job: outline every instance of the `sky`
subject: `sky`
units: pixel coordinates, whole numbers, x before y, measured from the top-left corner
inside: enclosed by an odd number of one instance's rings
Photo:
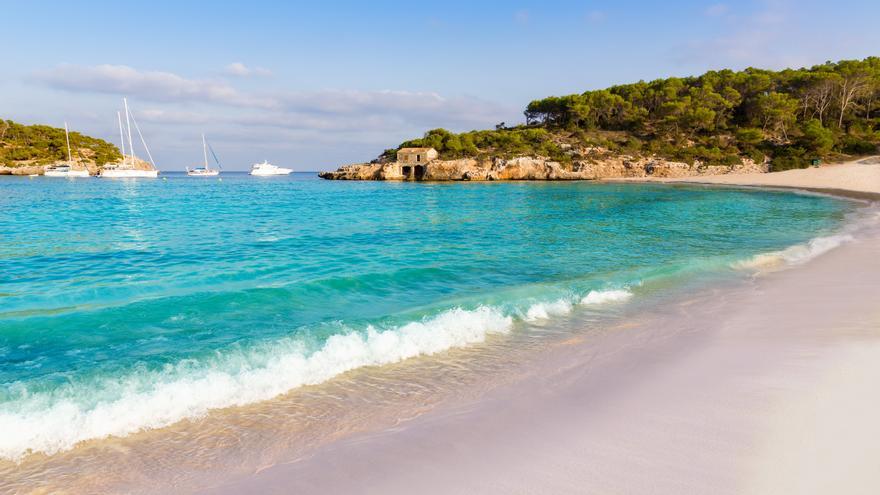
[[[522,111],[530,100],[662,77],[696,75],[711,69],[757,67],[774,69],[809,66],[827,61],[880,55],[880,1],[749,0],[741,1],[490,1],[394,2],[390,1],[238,2],[155,1],[136,2],[0,0],[0,117],[28,124],[64,126],[120,144],[116,116],[125,95],[160,170],[179,170],[201,163],[201,133],[205,133],[226,170],[245,170],[262,159],[301,171],[328,170],[347,163],[368,161],[387,149],[436,127],[462,131],[523,122]]]

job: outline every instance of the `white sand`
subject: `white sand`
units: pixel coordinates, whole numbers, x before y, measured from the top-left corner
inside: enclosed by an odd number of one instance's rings
[[[848,191],[880,194],[880,161],[876,157],[840,164],[831,164],[818,167],[763,174],[734,174],[694,177],[679,179],[658,179],[664,182],[685,182],[711,184],[760,186]]]
[[[249,477],[212,490],[221,493],[530,493],[772,494],[877,493],[880,482],[880,399],[876,389],[880,372],[880,233],[875,230],[802,266],[757,277],[750,283],[702,296],[691,304],[672,305],[631,327],[622,329],[600,339],[574,339],[549,352],[541,367],[527,379],[496,390],[476,401],[436,409],[390,430],[355,436],[325,446],[306,459],[265,469]],[[880,166],[850,164],[770,175],[699,178],[701,182],[880,192]]]

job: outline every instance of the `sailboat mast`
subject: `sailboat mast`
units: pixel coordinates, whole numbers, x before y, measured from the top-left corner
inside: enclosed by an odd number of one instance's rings
[[[207,149],[206,141],[204,133],[202,135],[203,146],[204,164],[206,170],[208,170]]]
[[[135,153],[133,147],[130,119],[130,114],[127,102],[127,98],[123,98],[124,103],[124,107],[126,115],[126,124],[128,135],[129,146],[129,150],[131,157],[131,167],[134,168],[135,162]]]
[[[120,135],[121,143],[122,159],[123,165],[125,162],[126,150],[125,146],[125,142],[122,123],[121,118],[121,112],[117,111],[117,113]]]
[[[136,119],[132,112],[131,116],[131,120],[141,140],[143,146],[151,164],[155,167],[155,162],[152,156],[144,138],[141,132],[137,123]]]
[[[72,163],[72,157],[70,144],[68,126],[67,122],[65,122],[65,134],[67,147],[68,155],[68,164]]]

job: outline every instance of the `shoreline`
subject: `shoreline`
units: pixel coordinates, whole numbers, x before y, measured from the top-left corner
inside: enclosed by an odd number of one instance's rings
[[[810,193],[863,202],[880,202],[880,192],[858,191],[835,188],[773,185],[759,185],[743,183],[729,183],[703,182],[695,180],[651,180],[605,179],[598,182],[613,184],[633,183],[642,184],[660,184],[700,186],[719,188],[753,189],[757,190]]]
[[[830,164],[817,167],[758,174],[733,174],[671,178],[622,178],[601,180],[607,183],[645,183],[690,184],[712,186],[728,186],[788,190],[800,190],[859,200],[880,201],[880,158],[873,156],[842,163]]]
[[[29,472],[54,471],[52,483],[77,480],[69,485],[101,490],[146,493],[173,491],[187,493],[289,492],[292,486],[306,493],[331,491],[379,493],[412,492],[410,487],[435,473],[457,474],[457,454],[475,452],[474,466],[484,458],[504,460],[487,467],[501,481],[512,472],[528,474],[528,466],[516,466],[512,454],[547,456],[567,462],[580,456],[545,444],[555,437],[561,445],[572,432],[610,433],[592,426],[587,417],[607,421],[602,412],[619,396],[638,392],[659,370],[656,366],[633,374],[633,367],[641,368],[661,357],[665,365],[687,363],[691,356],[711,351],[725,359],[724,353],[705,345],[717,332],[699,325],[736,306],[754,307],[753,301],[742,301],[743,289],[749,289],[749,270],[736,284],[712,283],[662,288],[664,298],[644,297],[658,289],[640,294],[637,302],[604,324],[578,318],[554,319],[543,331],[557,335],[536,345],[532,337],[517,339],[502,337],[488,346],[472,346],[364,371],[356,370],[317,387],[305,386],[268,402],[219,410],[163,428],[116,438],[89,441],[72,450],[46,458],[27,459],[17,477],[26,484]],[[440,493],[451,491],[487,493],[516,491],[517,486],[485,487],[482,473],[470,473],[466,486],[449,486],[442,478],[432,482]],[[565,486],[551,485],[557,480],[575,483],[562,472],[550,479],[526,478],[521,483],[532,491],[566,492]],[[88,480],[76,473],[90,460],[117,466],[108,474]],[[722,293],[739,299],[740,305],[718,307],[712,300]],[[570,471],[607,463],[607,459],[596,457],[569,466]],[[377,392],[402,379],[410,385],[402,390],[389,386],[386,393],[362,393],[365,389]],[[658,403],[653,395],[631,399],[649,408]],[[382,452],[370,466],[359,466],[360,458],[372,458],[373,451]],[[568,396],[589,397],[590,404],[569,404]],[[332,480],[338,472],[359,473],[346,480]],[[137,480],[151,464],[152,480]],[[257,417],[273,419],[262,427],[254,428]],[[406,465],[424,476],[407,478]],[[700,313],[686,320],[679,317],[695,309]],[[529,417],[510,416],[518,411],[529,411]],[[758,431],[758,423],[737,428]],[[387,482],[406,481],[403,486],[382,485]],[[813,251],[812,241],[797,248]],[[438,433],[432,427],[460,429]],[[759,259],[754,269],[770,268]],[[605,491],[620,491],[614,487],[595,485]],[[575,484],[589,486],[591,481],[577,479]],[[747,456],[741,452],[727,456],[739,459]],[[172,468],[185,459],[186,469]],[[366,453],[358,450],[361,443],[370,447]],[[204,439],[196,443],[185,441],[186,437]],[[368,398],[368,409],[356,407]],[[731,377],[719,376],[714,386]],[[531,443],[542,447],[533,454]],[[484,443],[496,446],[482,451]],[[228,442],[237,437],[237,448]],[[441,446],[437,453],[427,446]],[[233,431],[249,431],[244,437]]]
[[[529,377],[460,404],[442,406],[392,428],[357,434],[318,448],[314,453],[291,463],[271,466],[244,478],[209,489],[202,493],[321,491],[372,493],[409,493],[415,485],[424,493],[582,493],[586,491],[640,493],[719,493],[828,492],[865,493],[879,482],[880,464],[877,449],[871,442],[880,432],[870,419],[880,411],[880,403],[871,397],[871,377],[880,372],[880,302],[878,296],[880,233],[876,230],[800,266],[760,276],[724,297],[732,302],[697,299],[630,325],[597,343],[577,336],[550,356]],[[780,187],[871,201],[880,200],[880,181],[876,191],[843,190],[798,182]],[[707,182],[711,185],[778,188],[774,185]],[[833,396],[849,407],[841,412],[822,395]],[[855,422],[846,413],[853,408],[863,411]],[[674,322],[676,331],[656,331]],[[695,180],[645,182],[704,183]],[[794,429],[786,418],[798,418]]]

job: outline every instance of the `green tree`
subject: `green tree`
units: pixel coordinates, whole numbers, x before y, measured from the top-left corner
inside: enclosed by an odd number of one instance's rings
[[[671,78],[618,85],[571,95],[552,96],[530,102],[524,111],[527,125],[456,134],[442,129],[430,131],[421,138],[403,143],[410,146],[434,146],[444,156],[512,155],[541,153],[566,159],[568,155],[560,151],[559,143],[578,143],[631,153],[653,153],[670,158],[725,163],[744,155],[759,159],[769,156],[777,167],[803,166],[806,153],[826,154],[831,152],[860,153],[873,148],[880,142],[880,58],[870,57],[866,59],[824,63],[808,68],[773,71],[758,69],[709,71],[697,77]],[[56,151],[61,149],[51,143],[35,144]],[[835,129],[829,128],[829,122],[836,124]]]
[[[816,119],[811,119],[803,124],[801,141],[806,149],[815,153],[821,156],[830,152],[834,144],[834,135],[832,131],[823,127],[820,121]]]
[[[787,130],[796,120],[796,114],[798,107],[798,102],[792,97],[783,93],[769,92],[759,96],[756,102],[757,114],[761,122],[762,128],[765,132],[769,132],[778,138],[779,131],[785,140],[788,140]]]

